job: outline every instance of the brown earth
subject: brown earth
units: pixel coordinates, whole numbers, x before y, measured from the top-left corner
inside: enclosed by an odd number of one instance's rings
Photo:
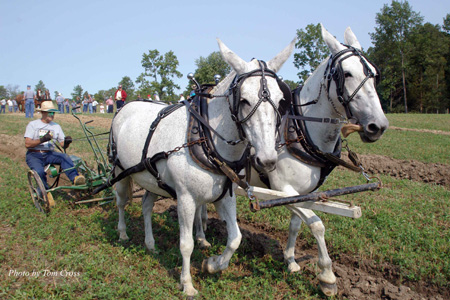
[[[425,282],[408,282],[401,279],[398,267],[388,264],[377,264],[373,261],[360,259],[343,254],[337,257],[332,257],[334,270],[337,278],[338,292],[338,298],[345,299],[450,299],[450,290],[436,287]],[[450,167],[442,164],[428,164],[416,161],[402,161],[379,155],[360,155],[360,159],[366,170],[372,173],[379,173],[399,178],[436,184],[450,187]],[[244,220],[238,220],[245,241],[251,250],[247,254],[259,257],[269,254],[278,260],[283,261],[283,248],[286,242],[287,232],[274,230],[270,225],[250,223]],[[0,134],[0,153],[25,166],[25,149],[22,135],[13,136]],[[299,237],[296,247],[296,260],[305,272],[316,275],[317,271],[314,267],[317,261],[317,248],[308,246]],[[173,218],[176,218],[176,202],[170,198],[156,202],[154,212],[160,213],[168,210]],[[215,228],[215,236],[219,235],[222,239],[226,239],[226,228],[223,222],[219,220],[217,215],[210,213],[208,228]],[[109,119],[96,118],[96,125],[107,128],[110,123]],[[77,121],[71,116],[59,116],[60,119]],[[89,116],[83,116],[84,121],[90,120]]]

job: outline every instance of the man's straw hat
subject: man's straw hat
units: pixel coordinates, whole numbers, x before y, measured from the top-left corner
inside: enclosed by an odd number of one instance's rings
[[[37,109],[37,111],[46,112],[59,112],[54,106],[52,101],[43,101],[41,104],[41,108],[39,109]]]

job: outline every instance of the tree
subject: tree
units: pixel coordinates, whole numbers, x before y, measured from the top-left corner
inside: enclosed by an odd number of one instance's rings
[[[56,99],[58,97],[59,93],[58,91],[54,91],[54,99]]]
[[[443,21],[443,25],[442,27],[445,32],[445,33],[450,34],[450,13],[448,14],[447,14]]]
[[[14,99],[15,97],[21,93],[19,87],[19,85],[14,85],[8,84],[6,87],[7,92],[8,94],[8,98]]]
[[[76,85],[74,88],[73,92],[71,93],[73,101],[74,100],[78,99],[77,98],[78,96],[81,100],[83,92],[83,87],[82,89],[81,85]]]
[[[445,37],[445,33],[440,30],[440,26],[427,23],[425,25],[417,27],[415,31],[411,33],[409,40],[414,46],[407,56],[410,63],[411,74],[408,77],[410,88],[408,95],[414,97],[410,102],[410,106],[417,109],[421,112],[428,109],[437,110],[446,108],[445,94],[446,90],[445,72],[447,64],[446,56],[450,48],[449,40]]]
[[[8,92],[6,88],[2,85],[0,85],[0,97],[1,99],[9,97],[8,96]]]
[[[378,25],[375,29],[375,33],[370,34],[372,40],[376,51],[384,52],[386,55],[377,55],[377,58],[381,61],[380,65],[389,65],[393,66],[399,63],[401,72],[401,83],[403,90],[404,107],[406,114],[408,111],[406,81],[406,76],[408,65],[406,58],[407,54],[411,49],[411,45],[408,41],[409,36],[416,26],[421,25],[423,18],[419,13],[414,12],[407,1],[401,2],[393,0],[390,6],[385,4],[381,10],[376,16],[376,24]]]
[[[183,76],[177,69],[179,62],[172,50],[162,55],[156,50],[149,50],[148,54],[144,53],[141,63],[145,71],[137,77],[136,83],[140,84],[139,89],[141,93],[150,93],[154,91],[158,93],[161,99],[174,98],[174,89],[179,89],[180,87],[174,83],[173,78],[175,77],[179,78]],[[150,76],[150,80],[146,78]]]
[[[195,62],[197,68],[194,74],[197,81],[201,84],[207,84],[207,83],[211,84],[215,83],[214,78],[216,74],[220,75],[222,79],[231,71],[231,67],[224,61],[219,51],[215,51],[208,55],[206,58],[202,57],[198,58]]]
[[[297,31],[297,39],[298,41],[295,46],[296,48],[301,50],[300,52],[294,54],[294,63],[295,67],[302,70],[298,74],[301,84],[309,77],[309,73],[312,73],[319,65],[324,59],[330,55],[330,52],[325,42],[323,41],[321,33],[321,28],[320,23],[316,25],[310,24],[306,26],[305,30],[301,29]]]
[[[292,91],[293,90],[299,86],[299,83],[295,82],[291,80],[283,80],[289,87]]]
[[[39,89],[44,92],[46,89],[45,85],[42,80],[39,80],[38,84],[35,87],[35,91],[36,93],[38,89],[39,91]]]

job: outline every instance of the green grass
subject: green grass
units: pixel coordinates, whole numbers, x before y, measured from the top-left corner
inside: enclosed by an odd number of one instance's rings
[[[437,134],[407,131],[387,130],[380,140],[374,143],[363,143],[360,139],[358,134],[351,135],[347,138],[350,149],[359,154],[374,154],[387,156],[401,160],[415,160],[427,163],[433,163],[450,164],[450,135],[441,135]]]
[[[437,130],[446,131],[450,131],[450,114],[386,114],[387,117],[390,123],[390,126],[417,129]]]
[[[27,169],[19,162],[0,154],[0,262],[2,269],[0,280],[0,299],[179,299],[184,297],[177,288],[181,266],[181,256],[178,246],[179,232],[178,223],[166,212],[152,215],[157,254],[146,253],[144,243],[143,220],[139,203],[127,206],[126,219],[130,241],[125,243],[118,242],[117,225],[118,216],[114,204],[102,208],[86,205],[72,208],[62,192],[56,195],[57,207],[46,217],[38,212],[31,203],[26,176]],[[382,269],[385,263],[398,268],[401,280],[420,281],[438,286],[443,289],[450,289],[450,190],[444,187],[381,176],[385,186],[380,192],[369,192],[341,197],[353,201],[362,208],[363,216],[356,220],[319,213],[326,227],[326,240],[330,255],[334,261],[344,254],[359,260],[374,260]],[[193,281],[200,294],[196,299],[326,299],[317,286],[316,267],[312,266],[295,275],[287,274],[285,264],[271,253],[262,256],[251,252],[253,247],[248,240],[243,240],[228,269],[220,274],[206,275],[199,270],[203,259],[223,252],[226,237],[218,237],[214,228],[208,228],[207,237],[213,246],[206,250],[195,249],[192,255],[192,267]],[[426,133],[392,131],[375,144],[363,144],[355,134],[349,138],[351,148],[359,153],[387,155],[399,159],[415,159],[426,162],[437,162],[449,164],[449,141],[445,136]],[[286,208],[265,209],[257,213],[250,212],[247,199],[239,198],[238,203],[238,217],[287,234],[290,214]],[[362,176],[337,168],[329,178],[323,189],[329,189],[365,183]],[[0,133],[14,136],[22,135],[29,120],[16,116],[1,115]],[[87,159],[92,154],[85,141],[71,144],[70,151]],[[82,129],[77,125],[57,120],[62,126],[66,134],[76,138],[82,136]],[[306,247],[312,247],[316,242],[308,228],[303,226],[298,238],[306,240]],[[10,270],[42,273],[39,277],[8,276]],[[73,272],[76,276],[43,276],[43,270]],[[106,130],[94,122],[90,124],[97,134]],[[438,125],[431,125],[431,129],[438,129]],[[107,142],[101,139],[102,148]]]

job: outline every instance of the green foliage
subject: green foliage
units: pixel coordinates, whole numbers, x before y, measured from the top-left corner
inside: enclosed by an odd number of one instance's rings
[[[301,71],[297,74],[300,79],[300,83],[303,83],[308,77],[310,72],[311,74],[327,56],[331,54],[325,42],[323,41],[321,33],[321,28],[320,24],[314,25],[315,24],[310,24],[306,26],[305,30],[301,29],[297,31],[297,42],[294,48],[302,50],[299,52],[294,54],[294,64],[296,68],[301,69]]]
[[[81,100],[83,93],[83,87],[82,89],[81,85],[76,85],[74,88],[73,92],[71,94],[72,96],[72,100],[77,100],[77,98],[78,96]]]
[[[8,97],[8,93],[6,89],[3,85],[0,85],[0,98],[6,98]]]
[[[297,82],[291,81],[293,80],[289,80],[285,79],[287,80],[283,80],[290,88],[292,90],[296,88],[297,86],[298,88],[299,83]]]
[[[183,76],[177,69],[179,63],[177,58],[173,51],[169,51],[163,55],[158,52],[160,51],[156,50],[149,50],[148,54],[144,52],[141,63],[145,71],[135,80],[139,85],[138,92],[144,95],[149,94],[153,95],[156,92],[159,96],[161,100],[171,99],[175,97],[174,92],[175,89],[179,89],[180,87],[174,83],[173,78],[175,77],[179,78]]]
[[[35,91],[36,93],[39,88],[41,91],[45,91],[46,89],[45,85],[42,80],[39,80],[38,84],[35,87]]]

